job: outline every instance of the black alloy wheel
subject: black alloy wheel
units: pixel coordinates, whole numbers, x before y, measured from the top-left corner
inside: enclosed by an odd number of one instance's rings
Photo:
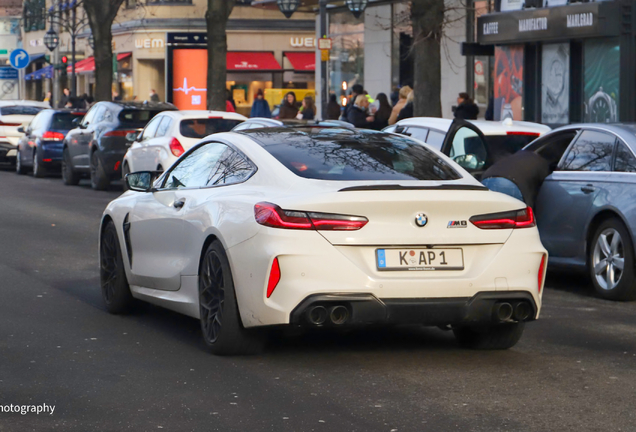
[[[100,158],[97,151],[95,151],[91,154],[90,163],[90,173],[91,187],[95,190],[107,190],[110,184],[110,181],[106,175]]]
[[[33,169],[32,167],[33,176],[37,178],[41,178],[45,177],[46,173],[45,169],[44,168],[41,164],[39,160],[39,156],[38,155],[37,149],[34,153],[33,158]]]
[[[18,148],[16,158],[15,168],[18,175],[22,175],[26,174],[26,170],[22,164],[21,159],[21,154],[18,146]]]
[[[220,241],[215,240],[206,249],[202,258],[199,274],[199,300],[200,320],[203,339],[208,350],[217,355],[235,355],[254,354],[260,352],[264,346],[266,339],[262,331],[244,328],[242,323],[236,298],[233,280],[227,256]]]
[[[113,222],[107,222],[102,234],[100,244],[100,281],[103,299],[108,311],[113,314],[122,314],[130,311],[133,305],[134,300],[130,291],[125,272],[120,245],[117,232]]]

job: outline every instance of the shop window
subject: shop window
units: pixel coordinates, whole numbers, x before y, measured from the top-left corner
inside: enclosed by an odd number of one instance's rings
[[[570,49],[569,44],[549,44],[543,45],[542,52],[542,70],[541,93],[541,122],[545,124],[567,124],[569,121],[569,99],[570,95],[569,91],[570,75]]]
[[[331,52],[329,65],[330,69],[330,90],[338,95],[348,94],[351,87],[356,84],[364,84],[364,20],[362,15],[359,19],[354,18],[349,11],[330,14],[329,21],[329,35],[333,41],[333,47]]]
[[[620,60],[620,49],[617,40],[589,40],[584,43],[584,117],[586,122],[610,123],[619,121]]]
[[[45,0],[25,0],[24,3],[23,10],[24,28],[25,32],[29,32],[45,30],[46,26],[46,7]]]
[[[494,69],[494,120],[499,121],[508,118],[515,120],[523,120],[523,86],[524,48],[521,44],[516,46],[499,46],[495,48]]]

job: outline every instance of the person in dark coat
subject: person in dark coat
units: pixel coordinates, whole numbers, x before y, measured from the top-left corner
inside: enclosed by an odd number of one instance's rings
[[[58,104],[58,108],[66,108],[70,101],[71,96],[70,95],[70,91],[67,87],[63,89],[63,94]]]
[[[351,110],[358,96],[364,94],[363,86],[359,84],[355,84],[352,88],[350,101],[346,104],[342,113],[341,120],[347,121],[349,111]]]
[[[524,150],[520,150],[512,155],[502,158],[485,171],[482,176],[482,183],[491,190],[507,194],[524,201],[529,207],[534,207],[540,188],[544,180],[551,172],[549,161],[540,155],[532,151]]]
[[[311,96],[307,96],[303,99],[302,106],[302,110],[300,114],[302,116],[302,120],[314,120],[316,111],[316,107]]]
[[[298,110],[295,93],[293,92],[288,92],[285,97],[283,102],[280,107],[279,114],[279,119],[295,119],[298,114]]]
[[[251,109],[250,117],[258,117],[271,118],[271,111],[268,102],[264,99],[264,95],[262,89],[259,89],[257,93]]]
[[[341,110],[340,106],[337,101],[336,96],[335,94],[331,94],[329,102],[327,107],[327,111],[328,119],[331,120],[337,120],[339,119],[341,114]]]
[[[227,93],[226,91],[227,96],[226,100],[232,105],[233,111],[231,111],[228,109],[225,110],[228,112],[236,112],[236,104],[233,98],[233,92],[229,89],[227,89]],[[226,102],[226,106],[227,108],[227,104]]]
[[[374,112],[374,120],[370,128],[376,130],[381,130],[388,126],[390,117],[392,112],[392,108],[387,97],[385,93],[379,93],[376,97],[376,101],[379,105],[378,109]]]
[[[455,110],[454,114],[455,118],[459,119],[472,120],[476,120],[478,116],[479,112],[479,108],[470,97],[467,93],[460,93],[457,99],[458,104]]]
[[[414,93],[415,92],[411,91],[408,96],[406,102],[406,103],[402,109],[401,109],[399,114],[397,118],[397,121],[404,120],[402,119],[410,118],[414,117],[414,106],[413,108]]]
[[[358,95],[354,103],[349,111],[347,115],[346,121],[352,124],[357,128],[370,128],[374,120],[374,117],[368,114],[369,102],[365,95],[361,94],[362,95]]]

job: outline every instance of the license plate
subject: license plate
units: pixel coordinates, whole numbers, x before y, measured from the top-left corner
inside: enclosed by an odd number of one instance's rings
[[[428,248],[424,249],[376,249],[376,262],[378,271],[423,271],[460,270],[464,270],[463,253],[461,248],[442,249],[440,248]]]

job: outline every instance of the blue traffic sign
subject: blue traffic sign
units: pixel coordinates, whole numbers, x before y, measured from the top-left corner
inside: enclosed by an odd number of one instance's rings
[[[13,68],[9,67],[0,67],[0,80],[14,80],[18,79],[19,75],[17,70]]]
[[[30,61],[30,56],[25,50],[21,49],[16,49],[11,53],[10,58],[10,62],[12,67],[16,69],[24,69],[29,65]]]

